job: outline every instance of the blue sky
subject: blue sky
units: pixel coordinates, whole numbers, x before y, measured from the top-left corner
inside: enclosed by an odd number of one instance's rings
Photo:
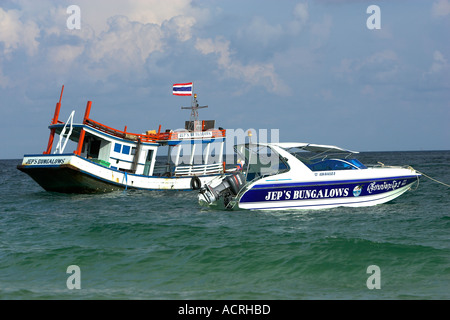
[[[45,149],[48,137],[48,126],[63,83],[65,87],[60,118],[65,121],[72,110],[76,110],[75,119],[81,122],[87,100],[93,101],[91,118],[111,126],[137,133],[157,128],[161,124],[163,128],[179,129],[189,117],[189,112],[179,108],[190,104],[190,98],[172,96],[172,84],[194,81],[200,104],[210,107],[199,111],[202,119],[215,119],[218,126],[231,129],[279,129],[280,140],[329,144],[360,151],[423,150],[450,149],[450,0],[393,0],[389,1],[341,0],[294,1],[282,0],[167,0],[79,0],[61,1],[1,0],[0,5],[0,125],[1,141],[0,158],[19,158],[28,153],[40,153]],[[381,29],[368,30],[366,22],[371,15],[365,12],[371,4],[380,7]],[[80,29],[69,29],[67,8],[71,5],[78,5],[81,15]]]

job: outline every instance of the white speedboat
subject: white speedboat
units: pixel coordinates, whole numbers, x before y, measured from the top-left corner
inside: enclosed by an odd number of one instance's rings
[[[190,121],[186,121],[185,129],[161,131],[161,126],[156,130],[148,130],[140,134],[131,133],[126,130],[118,130],[95,121],[90,118],[91,101],[87,102],[83,123],[73,123],[74,110],[65,123],[58,120],[64,86],[59,101],[56,105],[54,116],[49,127],[50,135],[47,147],[43,154],[26,154],[18,168],[32,178],[43,188],[48,191],[67,193],[93,193],[127,189],[164,190],[191,190],[215,178],[224,174],[223,153],[226,131],[221,128],[215,129],[215,120],[201,121],[192,118],[192,114],[197,115],[198,104],[195,94],[191,107],[181,107],[192,110]],[[159,166],[157,162],[157,150],[162,147],[168,150]],[[68,140],[76,143],[76,150],[66,152]],[[59,142],[53,147],[55,135],[59,135]],[[196,155],[202,154],[200,161]]]
[[[240,158],[245,161],[241,171],[236,171],[232,176],[223,176],[215,179],[201,187],[198,195],[200,204],[209,206],[218,205],[230,209],[235,208],[255,210],[304,209],[318,209],[345,206],[356,207],[371,206],[387,202],[396,198],[411,188],[414,183],[418,181],[420,174],[410,167],[386,166],[382,164],[367,167],[353,156],[359,152],[347,150],[334,146],[310,144],[306,143],[262,143],[256,144],[248,143],[235,146],[235,150]]]

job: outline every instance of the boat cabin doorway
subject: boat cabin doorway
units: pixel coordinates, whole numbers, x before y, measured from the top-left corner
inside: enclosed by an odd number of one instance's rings
[[[150,175],[150,171],[153,157],[154,150],[148,150],[144,166],[144,170],[143,174],[146,176],[148,176]]]

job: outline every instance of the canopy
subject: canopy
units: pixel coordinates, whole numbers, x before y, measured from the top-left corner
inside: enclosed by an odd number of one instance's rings
[[[312,152],[334,152],[355,153],[359,153],[358,151],[354,151],[341,148],[336,146],[328,145],[323,145],[307,143],[293,143],[287,142],[283,143],[279,142],[281,143],[259,143],[259,145],[271,147],[269,146],[275,146],[279,147],[283,149],[287,149],[296,148]]]

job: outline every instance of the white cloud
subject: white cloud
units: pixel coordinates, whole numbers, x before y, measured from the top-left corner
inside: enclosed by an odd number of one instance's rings
[[[258,17],[253,18],[250,24],[245,28],[239,31],[239,36],[249,40],[253,43],[257,43],[266,46],[280,37],[283,33],[283,29],[281,25],[277,25],[273,26],[268,23],[263,17]]]
[[[449,68],[449,66],[448,62],[440,51],[436,50],[433,54],[433,62],[429,70],[428,74],[434,74],[442,72]]]
[[[443,17],[449,15],[450,15],[450,0],[438,0],[434,2],[432,6],[431,13],[433,17]]]
[[[61,66],[68,66],[75,61],[75,59],[79,57],[84,51],[84,45],[75,45],[63,44],[65,45],[60,45],[52,47],[50,56],[49,54],[48,57],[49,61],[50,59],[50,63],[54,63],[55,65],[59,65],[58,71],[61,71]]]
[[[329,14],[325,14],[321,22],[314,23],[311,28],[311,34],[315,40],[314,39],[315,45],[316,46],[320,46],[325,42],[327,41],[331,33],[331,31],[333,24],[332,18]]]
[[[290,90],[288,86],[284,84],[275,72],[273,64],[267,63],[256,63],[245,65],[238,61],[232,59],[229,40],[218,38],[214,39],[208,38],[206,39],[197,39],[195,46],[195,48],[203,54],[207,55],[212,53],[217,55],[217,63],[220,69],[222,69],[227,77],[232,78],[239,79],[244,81],[251,86],[259,85],[265,87],[270,92],[282,95],[288,94]]]
[[[309,17],[308,7],[308,3],[299,3],[295,6],[294,11],[294,16],[301,22],[305,24]]]
[[[84,40],[94,38],[94,33],[98,37],[104,32],[109,32],[120,29],[110,25],[116,22],[120,24],[121,20],[110,20],[115,17],[123,16],[132,22],[136,22],[144,25],[149,24],[156,25],[160,28],[165,27],[171,35],[175,34],[179,40],[185,41],[191,38],[191,30],[196,22],[195,14],[203,15],[204,11],[192,8],[190,0],[171,0],[169,6],[165,1],[155,0],[130,0],[126,1],[120,0],[67,0],[56,3],[49,0],[36,1],[22,0],[14,0],[20,9],[5,11],[0,6],[0,42],[4,43],[5,50],[9,53],[20,47],[25,47],[31,55],[37,51],[39,43],[37,39],[41,31],[43,35],[54,35],[59,36],[67,34],[66,20],[70,15],[65,11],[69,5],[76,5],[80,7],[81,21],[81,30],[75,30],[72,34]]]
[[[15,50],[19,48],[23,48],[27,51],[28,55],[33,55],[38,49],[39,44],[36,39],[39,35],[39,27],[32,21],[21,22],[21,12],[17,10],[11,10],[5,11],[0,6],[0,43],[3,43],[4,49],[4,54],[8,56]]]
[[[393,50],[386,50],[380,51],[373,54],[362,59],[342,59],[340,66],[339,66],[333,70],[338,77],[343,78],[352,83],[358,79],[365,79],[365,81],[370,81],[387,82],[393,79],[397,75],[400,70],[400,63],[397,55]]]
[[[387,50],[389,49],[378,52],[377,52],[366,58],[361,64],[362,65],[375,64],[381,64],[387,62],[397,61],[398,60],[398,56],[397,55],[394,51],[390,50]]]
[[[192,31],[197,21],[195,15],[203,16],[205,11],[191,8],[191,0],[171,0],[170,6],[165,1],[153,0],[95,0],[65,0],[57,3],[49,0],[36,1],[22,0],[15,0],[18,9],[7,10],[0,7],[0,49],[8,58],[12,58],[15,50],[24,49],[31,56],[38,60],[44,71],[62,75],[74,68],[73,64],[79,63],[78,70],[82,70],[93,77],[105,77],[118,73],[122,75],[147,72],[145,64],[152,53],[167,50],[169,41],[174,46],[173,39],[183,42],[192,38]],[[79,6],[81,15],[81,29],[69,30],[65,24],[70,15],[65,10],[72,4]],[[7,77],[0,72],[0,79],[2,87],[7,81]]]
[[[128,58],[130,62],[142,64],[151,52],[162,49],[162,34],[161,30],[157,25],[151,24],[143,24],[129,21],[127,17],[123,16],[116,16],[108,20],[109,29],[101,34],[92,45],[91,50],[89,55],[94,62],[98,62],[104,58],[112,58],[116,57],[120,59],[121,54]]]
[[[169,6],[165,1],[153,0],[134,0],[124,1],[98,0],[94,1],[86,0],[75,1],[81,10],[82,21],[81,30],[91,27],[94,32],[93,36],[79,37],[85,40],[85,52],[86,60],[89,66],[89,72],[96,76],[105,77],[115,73],[128,74],[134,73],[138,75],[147,72],[145,65],[151,54],[155,52],[164,52],[169,39],[174,38],[179,41],[186,41],[192,38],[192,29],[196,23],[195,10],[191,9],[190,0],[173,0]],[[80,32],[73,32],[75,36]]]
[[[171,35],[175,35],[177,39],[181,41],[185,41],[189,40],[192,36],[192,28],[196,23],[196,19],[191,16],[176,16],[168,20],[162,25],[168,30]]]
[[[171,0],[170,5],[161,0],[66,0],[56,3],[50,0],[43,0],[39,3],[26,0],[16,0],[19,10],[4,11],[0,7],[0,37],[5,53],[10,54],[18,48],[25,48],[30,55],[39,54],[35,56],[47,65],[42,70],[63,75],[74,69],[74,65],[79,65],[78,70],[87,74],[93,79],[100,79],[116,74],[126,77],[144,75],[151,71],[146,67],[155,62],[149,60],[153,53],[170,54],[169,49],[196,37],[193,33],[198,18],[204,19],[209,9],[199,9],[191,4],[192,0]],[[262,86],[272,93],[287,94],[290,88],[278,77],[273,63],[263,62],[243,63],[235,58],[231,51],[230,42],[220,38],[196,39],[196,50],[204,55],[211,53],[216,55],[218,67],[227,78],[238,79],[251,86]],[[263,18],[255,16],[245,30],[245,38],[255,39],[259,44],[268,45],[285,34],[284,26],[280,24],[271,25]],[[67,30],[66,20],[69,16],[65,9],[72,4],[80,7],[81,19],[81,30]],[[307,3],[300,3],[295,6],[293,13],[295,22],[303,26],[309,18]],[[3,76],[3,83],[8,79]]]
[[[126,1],[120,0],[73,0],[72,2],[80,7],[83,22],[93,27],[97,34],[110,28],[108,19],[115,16],[126,16],[129,20],[145,24],[153,24],[162,25],[162,23],[178,16],[192,16],[194,11],[191,7],[191,0],[171,0],[169,5],[166,1],[154,0],[130,0]]]
[[[321,89],[319,94],[317,95],[320,96],[323,100],[327,101],[331,101],[334,97],[333,92],[329,89]]]
[[[294,21],[293,19],[290,23],[290,30],[295,34],[299,33],[303,28],[306,24],[309,18],[308,3],[298,3],[295,7],[293,12],[294,16]]]
[[[375,91],[373,86],[369,85],[365,85],[360,91],[362,95],[365,95],[370,96],[375,94]]]
[[[5,88],[8,87],[9,83],[9,79],[5,76],[4,77],[3,72],[1,68],[1,63],[0,65],[0,86],[1,88]]]

